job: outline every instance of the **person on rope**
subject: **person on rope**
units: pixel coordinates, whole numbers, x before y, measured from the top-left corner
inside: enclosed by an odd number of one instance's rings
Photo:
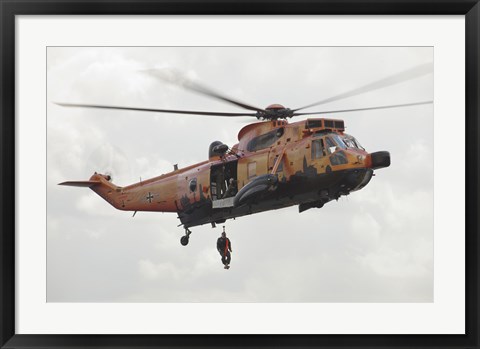
[[[231,259],[231,253],[232,251],[230,239],[226,237],[225,226],[223,226],[223,231],[221,235],[222,236],[217,239],[217,249],[221,256],[222,263],[224,264],[224,269],[228,269],[231,267],[229,266]]]

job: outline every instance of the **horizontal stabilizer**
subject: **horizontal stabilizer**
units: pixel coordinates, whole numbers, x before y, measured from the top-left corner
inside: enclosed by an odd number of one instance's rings
[[[68,186],[81,187],[92,187],[97,184],[99,184],[102,182],[98,181],[68,181],[64,182],[58,184],[60,185]]]

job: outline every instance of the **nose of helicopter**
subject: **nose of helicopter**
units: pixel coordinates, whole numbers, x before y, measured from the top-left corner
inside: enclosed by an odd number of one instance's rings
[[[378,169],[382,168],[389,167],[391,162],[390,157],[390,153],[387,151],[378,151],[380,152],[375,152],[368,155],[367,160],[367,166],[373,169]]]

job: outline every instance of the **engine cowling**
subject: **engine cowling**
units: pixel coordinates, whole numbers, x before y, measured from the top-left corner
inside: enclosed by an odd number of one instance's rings
[[[211,158],[217,156],[222,156],[228,151],[229,147],[225,144],[220,141],[215,141],[211,143],[209,147],[209,158]]]

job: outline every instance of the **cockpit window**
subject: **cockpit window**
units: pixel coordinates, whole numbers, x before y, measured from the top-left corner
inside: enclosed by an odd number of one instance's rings
[[[267,133],[256,137],[251,140],[247,145],[247,150],[252,152],[267,148],[274,144],[279,138],[283,136],[284,132],[284,128],[278,128]]]
[[[330,137],[326,137],[325,139],[327,147],[329,153],[334,153],[337,146],[334,141]]]
[[[326,141],[327,147],[334,147],[335,145],[335,144],[331,138],[330,137],[326,137],[325,139]]]
[[[356,138],[352,137],[352,139],[356,145],[357,147],[358,148],[364,150],[366,149],[360,144]]]
[[[343,149],[347,147],[340,136],[335,134],[331,134],[327,137],[325,137],[326,145],[329,152],[329,153],[333,153],[338,150]]]
[[[350,137],[345,137],[344,136],[343,141],[347,146],[347,147],[352,148],[356,148],[360,149],[365,150],[360,144],[354,137],[348,136]]]
[[[345,149],[347,147],[342,139],[339,135],[334,134],[333,136],[332,134],[332,136],[336,143],[340,148]]]
[[[352,148],[357,148],[357,147],[354,141],[352,140],[354,139],[344,138],[344,141],[347,146],[347,147]]]
[[[311,156],[311,158],[312,160],[321,158],[321,157],[327,155],[325,154],[324,145],[324,140],[322,139],[316,139],[312,141]]]

